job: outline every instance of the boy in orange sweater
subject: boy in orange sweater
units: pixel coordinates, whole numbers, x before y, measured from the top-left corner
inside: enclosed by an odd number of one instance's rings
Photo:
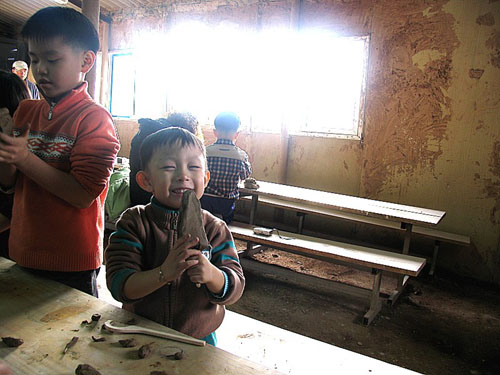
[[[80,13],[70,8],[50,7],[36,12],[24,25],[21,35],[27,43],[33,71],[40,91],[45,100],[24,100],[14,115],[13,135],[0,134],[0,183],[2,190],[14,192],[14,198],[9,245],[10,256],[21,266],[37,274],[61,282],[90,294],[97,296],[96,278],[101,264],[104,226],[104,202],[113,165],[119,147],[110,113],[94,102],[87,92],[87,84],[84,80],[85,74],[92,68],[99,45],[98,34],[90,21]]]

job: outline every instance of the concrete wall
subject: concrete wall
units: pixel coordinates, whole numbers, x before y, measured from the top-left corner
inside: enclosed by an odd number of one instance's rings
[[[328,138],[290,137],[286,170],[288,184],[442,210],[448,213],[438,228],[471,236],[473,245],[468,248],[446,245],[440,255],[439,264],[461,274],[500,284],[500,0],[420,0],[404,1],[382,0],[329,0],[315,1],[305,0],[300,8],[300,20],[303,27],[317,25],[330,28],[344,35],[371,34],[371,40],[367,92],[365,136],[363,142]],[[197,19],[208,23],[234,22],[256,30],[278,24],[288,26],[292,12],[292,1],[238,1],[232,2],[202,1],[192,5],[179,1],[149,9],[128,10],[112,15],[114,21],[111,28],[110,49],[128,48],[142,30],[167,30],[171,25],[184,19]],[[280,162],[279,136],[256,134],[242,134],[238,143],[248,151],[254,167],[254,178],[278,182]],[[126,142],[130,134],[127,124],[118,123],[122,141]],[[124,144],[122,154],[128,149]]]

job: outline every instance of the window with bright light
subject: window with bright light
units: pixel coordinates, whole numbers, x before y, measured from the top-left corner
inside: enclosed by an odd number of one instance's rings
[[[135,99],[135,70],[134,57],[132,53],[121,53],[119,54],[113,54],[111,58],[112,74],[111,79],[110,110],[112,115],[120,117],[130,117],[135,115],[135,107],[134,103]]]
[[[251,131],[266,132],[279,132],[284,125],[290,134],[306,134],[335,135],[356,137],[361,135],[368,54],[369,37],[339,37],[324,31],[303,31],[296,33],[286,30],[279,30],[251,33],[225,27],[211,28],[198,24],[186,24],[172,30],[166,35],[141,35],[136,48],[127,54],[112,54],[112,75],[111,112],[115,116],[150,117],[162,117],[169,111],[188,111],[196,115],[202,124],[211,123],[218,112],[228,109],[237,112],[242,120],[242,125]]]

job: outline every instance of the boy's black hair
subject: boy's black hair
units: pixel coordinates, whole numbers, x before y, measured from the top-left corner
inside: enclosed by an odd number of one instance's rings
[[[81,13],[71,8],[61,7],[46,7],[33,14],[26,22],[21,31],[21,37],[26,41],[44,41],[58,37],[62,37],[65,43],[73,47],[77,47],[86,51],[90,50],[96,53],[99,49],[99,38],[96,29],[89,19]]]
[[[224,132],[232,132],[236,133],[238,131],[241,122],[239,117],[236,113],[232,112],[220,112],[216,117],[214,121],[215,129]]]
[[[199,122],[195,116],[188,112],[175,112],[170,114],[164,122],[168,127],[179,127],[185,129],[189,131],[193,134],[198,135],[200,131],[199,126]],[[157,121],[163,120],[162,118]]]
[[[23,80],[14,73],[4,71],[0,71],[0,108],[6,107],[12,117],[19,104],[22,100],[31,98],[27,87]]]
[[[145,170],[155,150],[162,146],[172,146],[179,143],[181,147],[192,146],[198,148],[203,155],[206,161],[206,151],[204,146],[200,139],[190,132],[180,127],[170,127],[168,128],[162,129],[146,137],[142,143],[140,150],[141,165],[141,169]]]

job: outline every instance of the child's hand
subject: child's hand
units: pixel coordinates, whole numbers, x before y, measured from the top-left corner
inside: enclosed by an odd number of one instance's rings
[[[6,108],[0,108],[0,130],[4,133],[10,135],[12,132],[13,126],[14,126],[12,118],[10,115],[9,110]]]
[[[199,242],[198,238],[192,238],[188,233],[188,235],[181,237],[176,243],[169,253],[161,268],[165,278],[168,281],[172,281],[180,277],[185,270],[196,265],[199,260],[194,256],[200,253],[200,251],[192,248]]]
[[[18,166],[24,162],[27,159],[29,152],[27,145],[29,130],[29,126],[27,126],[24,131],[20,136],[16,137],[10,136],[0,132],[0,162],[11,164]]]
[[[4,362],[0,361],[0,375],[11,375],[12,373],[11,371]]]
[[[210,291],[217,294],[221,291],[224,286],[224,277],[221,270],[220,270],[215,266],[198,250],[197,253],[192,259],[197,259],[197,265],[193,266],[188,269],[187,273],[193,283],[200,284],[206,284]]]

